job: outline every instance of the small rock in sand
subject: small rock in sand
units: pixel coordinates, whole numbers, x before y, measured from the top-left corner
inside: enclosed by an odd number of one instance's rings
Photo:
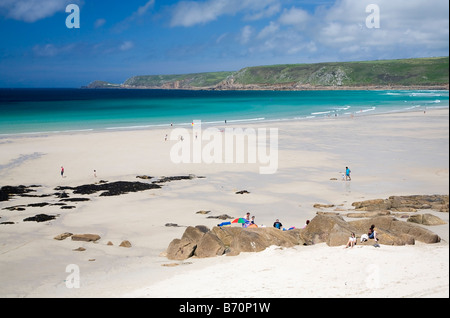
[[[75,241],[83,241],[90,242],[90,241],[94,242],[100,239],[101,238],[99,235],[95,234],[76,234],[72,235],[72,240]]]
[[[119,246],[129,248],[133,246],[131,244],[128,240],[124,240],[124,242],[123,240]]]
[[[66,232],[61,234],[60,234],[54,237],[55,240],[63,240],[73,235],[72,233]]]

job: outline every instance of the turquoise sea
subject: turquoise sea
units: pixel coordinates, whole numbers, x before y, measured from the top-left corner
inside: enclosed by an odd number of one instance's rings
[[[295,120],[310,120],[321,117],[358,116],[380,113],[411,111],[449,107],[449,91],[435,90],[415,90],[343,91],[189,91],[167,90],[100,90],[78,89],[0,89],[0,137],[21,134],[32,134],[80,131],[104,131],[126,129],[147,129],[153,127],[189,125],[193,120],[201,120],[203,124],[231,123]]]

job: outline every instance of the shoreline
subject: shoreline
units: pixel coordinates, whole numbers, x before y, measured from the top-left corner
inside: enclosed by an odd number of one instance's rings
[[[122,89],[157,90],[180,91],[186,90],[187,91],[294,91],[328,91],[343,90],[354,91],[365,90],[369,91],[394,90],[449,90],[450,88],[449,84],[431,86],[421,85],[404,86],[400,85],[381,85],[359,86],[324,86],[302,85],[294,88],[291,84],[265,85],[260,86],[256,84],[249,85],[246,87],[243,85],[237,85],[227,88],[215,87],[188,87],[178,88],[141,86],[132,86],[120,84],[120,87],[95,87],[97,88],[82,87],[79,89]]]
[[[426,111],[429,112],[449,109],[450,106],[416,106],[412,108],[389,110],[378,112],[371,112],[375,110],[368,110],[363,112],[357,111],[340,115],[336,117],[330,115],[328,116],[323,115],[319,116],[314,115],[301,117],[289,118],[268,119],[264,118],[238,119],[234,119],[224,121],[208,121],[202,122],[202,126],[213,127],[230,127],[242,124],[246,125],[261,124],[283,123],[328,120],[337,120],[345,118],[356,118],[368,116],[378,116],[383,115],[422,112]],[[137,125],[120,127],[94,128],[78,129],[62,131],[25,132],[13,133],[0,133],[0,140],[9,138],[36,137],[63,135],[98,133],[115,132],[123,132],[167,129],[178,128],[190,128],[193,123],[175,123],[171,124],[167,123],[163,124],[161,123],[146,125]]]
[[[156,177],[194,174],[203,178],[164,183],[163,188],[103,198],[98,194],[74,195],[91,199],[86,202],[73,203],[75,209],[63,210],[58,206],[26,207],[26,211],[7,211],[5,207],[57,201],[55,197],[26,197],[0,203],[0,221],[16,223],[0,225],[1,297],[209,297],[394,297],[448,297],[448,213],[436,212],[447,224],[427,228],[440,234],[443,241],[437,244],[417,244],[413,246],[383,246],[379,249],[369,246],[347,249],[319,244],[311,247],[271,248],[259,253],[175,262],[161,256],[173,238],[180,238],[186,226],[203,224],[211,228],[221,222],[195,212],[210,209],[210,215],[226,214],[238,218],[248,210],[255,214],[257,224],[271,225],[278,217],[285,227],[300,226],[317,214],[313,203],[332,204],[343,209],[352,209],[352,202],[370,199],[386,198],[391,195],[449,194],[448,177],[448,109],[434,109],[426,112],[406,112],[355,117],[341,117],[322,120],[245,124],[246,127],[279,127],[279,166],[276,175],[261,175],[254,164],[173,164],[168,155],[174,143],[163,141],[168,129],[156,129],[68,134],[4,139],[0,143],[0,167],[19,160],[1,171],[2,185],[40,184],[37,195],[54,194],[56,186],[79,186],[100,181],[137,181],[136,176],[145,174]],[[99,234],[101,238],[97,243],[66,240],[58,241],[53,238],[63,232]],[[380,274],[380,287],[367,291],[367,259],[374,259]],[[65,269],[70,263],[80,266],[81,288],[66,288],[68,274]],[[24,218],[39,214],[59,215],[56,219],[43,223],[23,222]],[[341,171],[347,165],[352,169],[352,181],[340,181]],[[247,273],[255,282],[252,288],[244,288],[241,283]],[[118,247],[123,240],[131,241],[132,248]],[[66,178],[61,178],[58,171],[62,164],[66,169]],[[167,227],[167,223],[176,223],[180,227]],[[249,194],[235,194],[241,190],[248,190]],[[74,251],[82,246],[86,251]],[[96,168],[98,177],[91,175]]]

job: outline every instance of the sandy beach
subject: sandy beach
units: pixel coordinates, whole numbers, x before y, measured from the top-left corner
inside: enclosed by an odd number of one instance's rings
[[[170,156],[171,150],[178,141],[164,140],[171,128],[128,131],[89,132],[37,135],[7,136],[0,138],[0,186],[39,185],[34,194],[51,196],[45,197],[16,197],[0,203],[0,222],[11,222],[15,224],[0,224],[0,297],[111,297],[192,298],[203,297],[226,298],[260,297],[264,298],[341,297],[449,297],[449,213],[426,210],[444,220],[447,224],[426,227],[441,237],[441,243],[400,246],[359,246],[349,249],[322,244],[289,248],[271,247],[262,252],[201,259],[191,258],[184,261],[171,261],[162,254],[174,238],[180,238],[187,226],[205,225],[211,228],[222,221],[207,216],[227,215],[240,218],[248,211],[255,216],[257,225],[271,226],[279,218],[285,227],[301,227],[316,215],[315,203],[332,204],[343,210],[353,210],[352,203],[356,201],[385,198],[395,195],[432,194],[449,194],[449,109],[429,109],[426,113],[422,111],[374,115],[236,125],[218,125],[217,129],[234,128],[278,128],[278,158],[276,174],[260,174],[261,163],[174,163]],[[204,177],[163,183],[160,189],[103,197],[98,194],[70,196],[90,198],[90,201],[70,203],[74,209],[62,209],[54,195],[58,186],[78,186],[101,181],[146,181],[135,177],[144,175],[156,178],[193,175]],[[95,243],[53,239],[64,232],[97,234],[102,238]],[[79,269],[80,288],[68,288],[69,264]],[[58,216],[53,220],[40,223],[22,221],[26,218],[41,213]],[[42,207],[26,207],[24,211],[9,211],[7,207],[32,204],[39,202],[51,203]],[[340,180],[347,165],[351,170],[352,181]],[[133,245],[128,248],[118,245],[126,239]],[[195,213],[202,210],[211,212],[207,215]],[[61,165],[65,170],[63,179],[60,174]],[[246,189],[249,194],[235,194]],[[84,251],[73,251],[83,246]],[[179,225],[169,227],[168,222]]]

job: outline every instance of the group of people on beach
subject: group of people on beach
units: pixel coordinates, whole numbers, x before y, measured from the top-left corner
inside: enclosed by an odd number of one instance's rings
[[[255,216],[250,217],[250,212],[247,212],[245,216],[244,217],[244,218],[246,221],[247,222],[242,225],[244,227],[247,223],[247,226],[251,224],[255,224]]]
[[[242,227],[249,227],[252,225],[256,225],[255,220],[255,216],[249,216],[251,215],[250,212],[247,212],[243,218],[245,221],[246,222],[242,224]],[[295,229],[295,227],[291,227],[288,229],[283,228],[283,226],[279,219],[276,219],[276,220],[273,225],[273,227],[284,231],[288,230]],[[305,224],[302,228],[304,229],[310,222],[308,219]],[[261,227],[265,227],[263,224]]]
[[[377,232],[374,224],[372,224],[368,231],[368,234],[365,234],[361,235],[361,243],[362,243],[369,240],[367,239],[374,239],[376,243],[375,243],[374,247],[379,247],[378,242]],[[351,247],[352,248],[355,244],[356,246],[356,238],[355,233],[352,232],[350,237],[345,248]]]

